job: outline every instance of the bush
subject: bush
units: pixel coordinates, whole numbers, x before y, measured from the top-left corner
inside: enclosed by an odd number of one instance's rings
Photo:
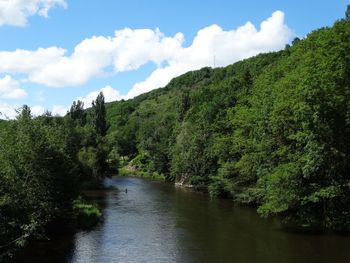
[[[92,204],[87,203],[87,202],[80,197],[74,201],[73,204],[73,208],[75,215],[76,221],[78,225],[79,228],[85,229],[89,229],[93,227],[99,223],[101,219],[102,215],[102,214],[99,208]]]

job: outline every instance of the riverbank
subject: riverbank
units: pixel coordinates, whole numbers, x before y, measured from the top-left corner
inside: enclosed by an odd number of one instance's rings
[[[89,231],[80,230],[73,234],[45,242],[36,243],[21,262],[33,262],[37,263],[50,262],[121,262],[125,263],[138,262],[217,262],[219,258],[221,262],[263,262],[278,263],[282,261],[288,263],[324,263],[333,262],[337,263],[350,262],[350,256],[348,252],[350,237],[338,235],[303,234],[293,231],[285,231],[278,218],[270,219],[261,218],[253,208],[236,206],[229,200],[221,199],[212,199],[207,195],[191,190],[179,189],[172,184],[132,177],[120,176],[105,179],[105,185],[114,187],[114,189],[91,191],[89,197],[91,201],[97,203],[102,209],[104,216],[104,221],[96,227]],[[116,189],[128,189],[127,193]]]
[[[166,181],[166,180],[165,176],[155,172],[151,173],[148,172],[138,168],[134,167],[130,165],[126,165],[118,169],[118,176],[126,177],[127,176],[140,177],[138,178],[150,179],[160,181]]]
[[[111,188],[107,187],[103,187],[103,183],[100,179],[99,182],[96,181],[85,184],[81,188],[80,195],[72,202],[70,207],[63,212],[60,217],[53,218],[45,224],[41,233],[34,236],[29,236],[22,240],[22,244],[13,243],[13,247],[6,247],[6,250],[1,251],[1,262],[11,262],[14,260],[20,262],[28,262],[22,259],[27,250],[32,250],[33,247],[41,246],[41,244],[55,240],[68,239],[75,235],[78,231],[89,231],[93,229],[103,222],[103,216],[102,209],[104,205],[95,200],[98,200],[97,196]]]

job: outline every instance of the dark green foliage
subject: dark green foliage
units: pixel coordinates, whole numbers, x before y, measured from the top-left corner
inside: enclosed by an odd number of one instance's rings
[[[229,197],[238,202],[257,205],[259,213],[266,216],[277,214],[299,225],[320,227],[327,229],[347,229],[350,222],[349,200],[350,142],[350,22],[343,20],[338,22],[331,28],[324,28],[312,33],[304,40],[297,39],[283,51],[257,56],[224,68],[213,69],[207,68],[185,74],[172,80],[167,87],[144,94],[132,100],[108,104],[107,115],[112,127],[108,139],[120,156],[136,157],[148,171],[163,174],[167,179],[198,186],[207,186],[213,196]]]
[[[249,99],[247,105],[240,105],[234,109],[230,118],[234,126],[233,138],[235,151],[239,157],[234,165],[237,172],[235,181],[246,184],[248,188],[234,197],[240,199],[243,193],[250,200],[260,204],[258,211],[264,215],[281,214],[303,226],[317,226],[325,228],[341,228],[347,226],[350,219],[347,203],[350,197],[347,190],[349,166],[349,107],[348,98],[350,90],[349,73],[349,55],[350,45],[346,40],[350,35],[350,28],[348,22],[337,22],[333,28],[320,30],[309,35],[307,39],[299,42],[291,48],[288,55],[270,67],[256,79],[252,95]]]
[[[106,110],[105,105],[104,96],[102,92],[101,91],[94,102],[93,100],[92,107],[93,123],[97,134],[101,136],[105,136],[109,127],[106,120]]]
[[[92,109],[91,118],[92,126],[94,127],[96,136],[95,139],[95,143],[93,151],[96,153],[89,156],[91,157],[93,156],[95,162],[93,166],[93,173],[95,176],[100,175],[104,175],[108,170],[107,155],[108,157],[109,148],[105,137],[109,128],[109,125],[106,118],[106,111],[104,99],[104,96],[102,92],[100,92],[96,99],[92,104]]]
[[[120,160],[131,160],[127,167],[138,174],[207,188],[212,196],[232,198],[235,202],[253,204],[262,216],[279,215],[288,221],[304,227],[318,227],[324,229],[350,230],[350,85],[350,22],[342,19],[331,28],[324,28],[309,34],[306,39],[293,41],[293,45],[279,52],[260,55],[223,68],[212,69],[207,68],[187,73],[171,81],[168,86],[137,97],[131,100],[105,104],[103,94],[99,94],[91,109],[84,112],[82,102],[73,103],[71,110],[65,118],[52,117],[49,113],[33,119],[29,107],[24,106],[15,121],[0,121],[0,253],[8,255],[13,247],[23,246],[28,239],[43,236],[45,225],[53,220],[71,215],[73,201],[79,193],[79,185],[86,180],[95,180],[102,177],[110,168],[117,169]],[[96,218],[97,212],[92,206],[75,204],[78,210],[83,212],[82,218]]]
[[[29,106],[24,105],[19,112],[17,120],[13,121],[0,122],[0,243],[0,260],[9,258],[15,250],[25,245],[28,240],[43,237],[45,233],[45,226],[54,221],[70,220],[73,214],[73,201],[79,193],[81,184],[85,181],[101,178],[108,169],[107,158],[110,149],[104,136],[107,130],[103,97],[101,93],[96,101],[92,121],[87,123],[86,114],[83,110],[83,103],[73,103],[70,113],[65,117],[53,117],[48,113],[33,119]],[[92,206],[74,204],[74,209],[79,212],[78,219],[88,224],[95,222],[99,215]],[[100,124],[98,129],[95,124]]]
[[[84,110],[84,103],[79,100],[77,101],[78,102],[74,101],[71,107],[69,113],[68,111],[68,116],[72,118],[74,120],[78,120],[81,125],[85,125],[86,123],[86,113]]]
[[[32,119],[29,107],[24,106],[18,116],[17,121],[9,123],[5,128],[0,130],[0,182],[0,217],[0,243],[4,248],[3,252],[16,246],[22,246],[29,237],[37,237],[43,234],[44,225],[67,214],[72,201],[76,196],[78,188],[78,179],[77,167],[65,136],[71,135],[62,131],[70,128],[63,123],[57,124],[56,119],[52,118],[48,119],[44,116],[37,119]]]
[[[211,153],[211,142],[210,133],[203,127],[198,127],[186,121],[181,128],[181,132],[176,139],[171,156],[172,158],[171,168],[172,179],[193,185],[201,186],[202,185],[207,185],[209,176],[215,172],[216,166],[215,157]]]
[[[76,219],[78,226],[83,229],[90,229],[94,226],[100,222],[102,215],[101,211],[95,206],[92,204],[88,203],[85,201],[80,197],[73,201],[73,209]]]
[[[348,20],[350,20],[350,5],[348,5],[347,8],[345,15],[345,19]]]

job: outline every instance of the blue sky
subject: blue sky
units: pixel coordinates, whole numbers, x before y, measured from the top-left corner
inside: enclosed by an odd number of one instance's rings
[[[9,117],[15,116],[12,109],[24,104],[30,105],[35,113],[41,113],[45,108],[61,115],[73,101],[79,98],[88,104],[99,90],[103,89],[108,100],[128,98],[164,85],[173,77],[187,71],[205,66],[222,66],[259,53],[281,49],[287,43],[296,36],[303,37],[309,32],[318,28],[332,25],[335,20],[342,18],[349,0],[288,0],[220,0],[179,0],[175,1],[147,0],[52,0],[0,0],[0,42],[0,112]],[[266,26],[260,28],[262,21]]]

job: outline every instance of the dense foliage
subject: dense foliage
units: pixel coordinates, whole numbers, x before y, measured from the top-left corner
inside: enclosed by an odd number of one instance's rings
[[[23,106],[16,120],[12,121],[1,121],[0,126],[0,238],[0,261],[8,258],[15,249],[24,245],[28,240],[44,236],[46,227],[56,221],[68,220],[74,216],[74,210],[78,213],[79,220],[89,214],[88,218],[91,222],[92,215],[99,215],[91,205],[86,204],[82,207],[81,202],[74,201],[78,196],[81,184],[85,181],[102,177],[107,170],[106,159],[107,147],[104,142],[103,134],[99,134],[101,129],[106,129],[106,123],[102,120],[104,115],[99,114],[104,107],[103,94],[100,94],[94,105],[100,105],[92,108],[92,114],[87,115],[82,109],[84,105],[80,102],[74,103],[66,117],[54,117],[49,114],[33,118],[29,107]]]
[[[208,189],[212,196],[231,198],[236,202],[256,205],[259,213],[264,216],[277,215],[299,226],[349,230],[350,214],[350,21],[345,19],[335,23],[333,27],[321,29],[311,33],[305,40],[296,39],[282,51],[260,55],[223,68],[207,68],[187,73],[173,80],[164,88],[147,93],[130,100],[105,104],[103,94],[99,95],[90,109],[84,111],[82,102],[74,102],[66,117],[54,117],[49,114],[33,118],[28,107],[24,105],[15,121],[0,121],[0,254],[8,255],[13,248],[23,245],[28,239],[42,236],[48,223],[59,219],[68,218],[77,209],[82,213],[78,217],[93,222],[100,213],[87,203],[77,202],[80,186],[84,181],[101,178],[110,169],[116,171],[119,162],[126,164],[124,169],[200,188]]]
[[[277,214],[297,225],[319,227],[326,229],[347,229],[350,222],[350,151],[350,22],[344,19],[330,28],[324,28],[311,33],[305,40],[296,39],[282,51],[260,55],[223,68],[204,68],[198,71],[190,72],[172,80],[165,88],[153,91],[131,100],[107,104],[107,117],[112,125],[107,136],[117,155],[130,160],[129,166],[147,172],[160,174],[169,180],[198,187],[207,187],[213,196],[229,197],[238,202],[257,205],[259,213],[265,216]]]

